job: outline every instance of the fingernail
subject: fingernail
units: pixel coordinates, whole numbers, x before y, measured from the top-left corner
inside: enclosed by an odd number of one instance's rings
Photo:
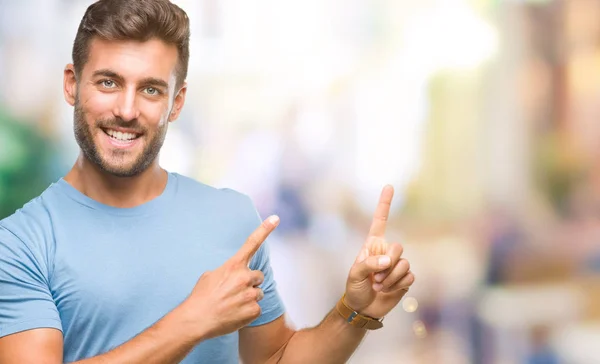
[[[269,217],[268,220],[272,225],[277,226],[280,220],[278,216],[277,215],[273,215]]]
[[[380,267],[387,267],[391,262],[391,258],[388,256],[382,256],[378,259],[378,263]]]
[[[372,288],[376,291],[381,291],[383,289],[383,285],[379,283],[374,283],[372,286]]]
[[[385,278],[385,274],[381,273],[379,273],[374,276],[374,277],[377,282],[381,282]]]

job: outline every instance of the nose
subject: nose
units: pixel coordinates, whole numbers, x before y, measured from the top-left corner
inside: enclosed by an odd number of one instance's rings
[[[125,121],[131,121],[137,119],[139,116],[139,109],[137,103],[137,99],[135,90],[131,89],[127,89],[122,92],[120,92],[113,111],[114,115],[120,118]]]

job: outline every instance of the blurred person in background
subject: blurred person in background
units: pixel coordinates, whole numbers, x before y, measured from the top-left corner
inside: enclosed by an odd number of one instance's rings
[[[549,328],[540,326],[533,329],[531,334],[533,346],[527,360],[527,364],[558,364],[560,361],[557,354],[550,344],[551,338],[551,331]]]
[[[280,221],[276,215],[261,222],[249,197],[232,190],[219,190],[161,168],[157,159],[169,125],[178,118],[185,101],[189,46],[189,19],[183,10],[166,0],[100,0],[89,7],[81,21],[73,48],[73,62],[64,69],[64,97],[74,108],[74,134],[81,151],[78,159],[66,176],[0,223],[0,363],[54,363],[79,361],[87,363],[142,363],[203,362],[226,363],[261,363],[270,362],[293,363],[343,362],[348,360],[369,329],[382,328],[381,318],[394,308],[415,280],[400,244],[387,244],[384,235],[394,189],[384,188],[366,241],[349,273],[344,296],[317,327],[296,331],[283,320],[285,311],[275,285],[264,240]]]

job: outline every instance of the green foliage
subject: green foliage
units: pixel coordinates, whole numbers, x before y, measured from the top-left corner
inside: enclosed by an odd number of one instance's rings
[[[50,141],[45,138],[30,125],[14,118],[0,108],[0,219],[10,215],[28,201],[40,194],[52,182],[51,170],[52,166],[51,162],[54,155]]]

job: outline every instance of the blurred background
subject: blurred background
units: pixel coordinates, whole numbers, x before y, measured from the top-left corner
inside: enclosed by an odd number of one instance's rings
[[[263,216],[277,212],[283,221],[270,242],[274,271],[291,320],[298,328],[317,324],[342,294],[346,275],[365,237],[381,187],[389,182],[397,188],[387,239],[401,242],[418,280],[398,308],[385,319],[385,329],[370,333],[350,363],[600,363],[600,82],[600,0],[257,0],[174,0],[188,12],[192,25],[188,99],[181,119],[171,126],[161,157],[162,166],[214,186],[234,188],[251,196]],[[71,43],[89,0],[0,0],[0,218],[6,217],[68,171],[79,152],[72,133],[72,110],[62,99],[62,69],[70,60]]]

